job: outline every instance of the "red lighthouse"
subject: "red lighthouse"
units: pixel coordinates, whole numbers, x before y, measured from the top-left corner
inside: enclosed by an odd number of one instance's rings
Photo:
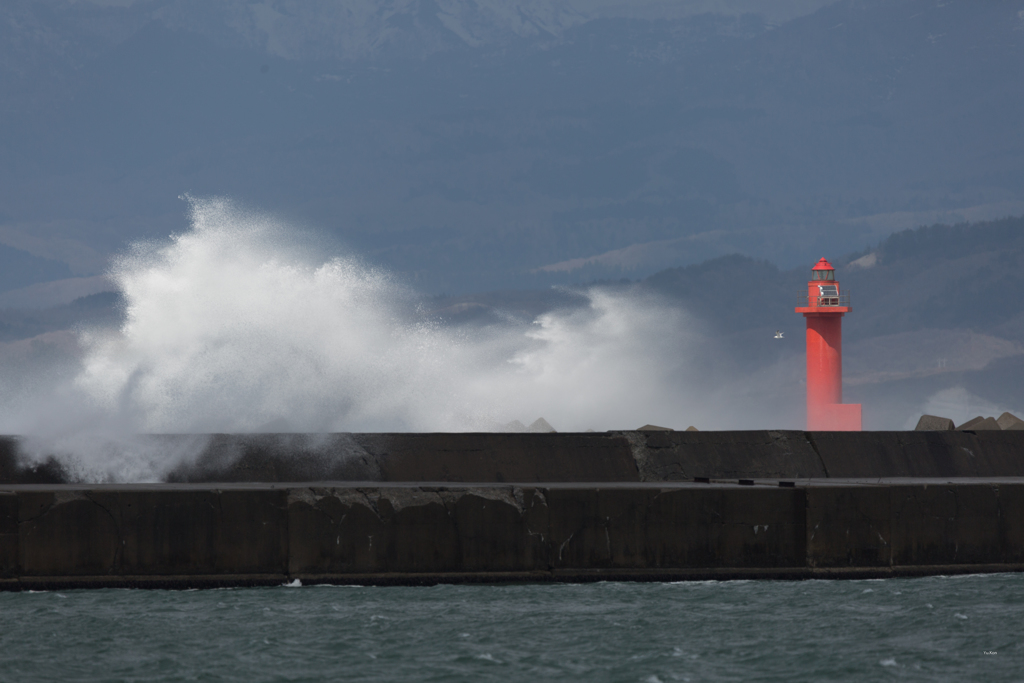
[[[842,316],[852,310],[848,294],[841,294],[834,273],[834,267],[823,257],[813,268],[805,305],[794,309],[805,316],[807,324],[806,338],[807,350],[807,429],[813,431],[860,431],[862,427],[861,404],[842,404]]]

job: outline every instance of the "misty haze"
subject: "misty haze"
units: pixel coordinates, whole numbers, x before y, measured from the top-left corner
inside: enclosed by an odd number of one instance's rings
[[[649,423],[680,429],[804,428],[804,319],[793,310],[814,262],[827,255],[854,308],[844,319],[844,401],[863,404],[865,430],[912,429],[923,412],[964,421],[1008,411],[1024,416],[1024,95],[1024,2],[674,0],[670,1],[311,0],[306,3],[172,0],[6,0],[0,11],[0,433],[32,435],[39,453],[73,452],[89,477],[152,481],[171,464],[103,458],[86,445],[139,433],[406,431],[502,431],[543,418],[558,431],[633,429]]]

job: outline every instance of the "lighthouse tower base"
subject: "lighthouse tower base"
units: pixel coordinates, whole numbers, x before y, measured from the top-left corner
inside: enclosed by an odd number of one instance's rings
[[[862,404],[818,404],[808,406],[808,419],[807,430],[812,431],[862,431]]]

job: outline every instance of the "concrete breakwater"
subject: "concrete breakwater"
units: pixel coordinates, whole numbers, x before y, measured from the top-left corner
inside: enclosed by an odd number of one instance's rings
[[[0,588],[12,590],[64,587],[270,585],[301,579],[304,583],[417,584],[468,582],[867,577],[989,571],[1024,570],[1024,477],[998,480],[952,479],[756,481],[750,482],[505,485],[312,483],[303,485],[250,484],[200,485],[20,485],[0,487]]]
[[[1024,570],[1024,431],[811,433],[791,431],[742,432],[611,432],[600,434],[374,434],[155,436],[142,439],[184,457],[168,470],[165,483],[97,485],[80,481],[57,459],[26,461],[22,439],[0,439],[0,587],[14,590],[45,587],[270,585],[289,581],[375,584],[457,582],[632,580],[757,577],[772,578],[857,577]]]
[[[170,483],[283,482],[311,481],[528,483],[533,482],[641,482],[686,481],[695,477],[746,478],[997,477],[1024,476],[1024,431],[813,432],[768,430],[725,432],[650,432],[634,431],[576,434],[530,434],[476,433],[161,435],[138,437],[118,448],[141,447],[173,463],[161,480]],[[76,483],[76,474],[59,460],[42,456],[28,461],[19,437],[0,437],[0,484]]]

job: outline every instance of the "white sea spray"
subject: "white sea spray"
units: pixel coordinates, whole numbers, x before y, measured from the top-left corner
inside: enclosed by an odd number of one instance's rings
[[[772,407],[764,411],[764,386],[773,376],[739,378],[714,370],[715,345],[691,316],[637,288],[588,288],[580,291],[581,306],[551,311],[529,321],[507,316],[487,325],[450,325],[425,311],[422,297],[388,273],[353,256],[327,252],[279,219],[218,199],[190,199],[191,228],[164,241],[136,244],[114,261],[108,276],[118,285],[126,306],[120,328],[79,331],[80,357],[47,386],[28,391],[0,417],[4,431],[30,435],[25,452],[41,457],[56,453],[84,480],[155,481],[176,464],[195,455],[140,444],[137,434],[284,431],[307,432],[372,431],[497,431],[516,419],[527,425],[541,415],[559,431],[630,429],[649,423],[682,428],[695,423],[702,428],[745,427],[772,421]]]

